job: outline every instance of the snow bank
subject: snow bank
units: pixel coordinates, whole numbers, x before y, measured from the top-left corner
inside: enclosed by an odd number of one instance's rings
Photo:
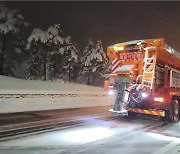
[[[112,99],[113,98],[108,98],[105,96],[92,97],[90,96],[82,96],[80,97],[65,97],[55,98],[51,97],[47,98],[48,97],[42,98],[16,98],[0,99],[0,113],[11,113],[16,112],[35,111],[50,110],[54,109],[58,109],[77,108],[89,107],[102,106],[111,106],[113,102]]]
[[[103,91],[102,88],[98,87],[89,86],[81,84],[69,83],[64,83],[61,81],[46,81],[32,80],[28,80],[18,79],[10,77],[2,76],[0,74],[0,90],[34,90],[49,90],[66,91],[100,91],[98,92]]]
[[[25,80],[17,79],[10,77],[0,76],[0,113],[10,113],[17,112],[32,111],[49,110],[54,109],[77,108],[87,107],[102,106],[109,106],[113,105],[114,101],[114,97],[108,96],[106,92],[104,92],[103,88],[71,83],[63,83],[59,81],[55,82],[49,81],[43,81]]]

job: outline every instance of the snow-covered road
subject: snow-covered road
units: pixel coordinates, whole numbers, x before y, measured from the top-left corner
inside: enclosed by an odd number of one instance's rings
[[[81,126],[76,126],[71,128],[39,134],[0,143],[0,153],[5,154],[25,154],[39,154],[43,153],[60,154],[78,154],[82,153],[93,154],[122,154],[179,154],[180,150],[180,123],[174,124],[168,123],[164,121],[157,117],[147,116],[138,116],[134,119],[120,118],[111,118],[106,116],[98,117],[101,115],[94,117],[87,111],[82,115],[75,118],[83,118],[86,124]],[[47,114],[53,116],[53,112],[50,112]],[[46,115],[45,111],[43,114]],[[65,119],[68,117],[66,115]]]
[[[111,106],[114,101],[114,97],[108,97],[106,93],[103,92],[103,88],[82,85],[70,83],[49,82],[37,81],[30,81],[22,80],[0,76],[0,126],[1,124],[0,130],[15,129],[18,127],[28,127],[35,124],[43,124],[43,119],[49,119],[45,123],[50,124],[51,120],[47,117],[52,117],[60,122],[73,120],[82,122],[74,125],[70,128],[64,128],[60,130],[54,130],[50,132],[44,132],[40,134],[32,134],[23,138],[19,138],[3,142],[0,142],[0,154],[55,154],[114,154],[180,154],[180,123],[174,124],[163,121],[160,118],[146,115],[147,116],[138,116],[134,119],[120,118],[113,118],[108,116],[108,109],[103,108],[102,106]],[[95,107],[100,109],[98,109],[96,113],[90,111],[90,107]],[[28,112],[22,113],[24,111],[42,111],[37,113]],[[66,109],[67,110],[51,110],[54,109]],[[15,113],[7,115],[7,112]],[[32,123],[28,123],[33,120],[35,120]],[[1,126],[7,124],[10,126]],[[85,111],[84,107],[87,107]],[[79,112],[73,112],[77,110]]]

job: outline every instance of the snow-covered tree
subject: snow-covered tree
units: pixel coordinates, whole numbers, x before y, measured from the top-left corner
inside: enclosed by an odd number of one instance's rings
[[[59,53],[60,55],[61,51],[60,50],[64,42],[64,34],[61,29],[59,24],[55,24],[57,25],[50,26],[47,31],[44,31],[38,28],[33,30],[33,31],[28,39],[27,50],[28,48],[31,54],[31,48],[36,48],[37,54],[41,55],[42,60],[43,64],[43,72],[44,80],[46,80],[46,79],[48,64],[49,59],[53,58],[50,56],[54,56],[54,55]]]
[[[24,41],[21,38],[22,34],[20,29],[28,26],[28,23],[24,22],[24,18],[20,13],[20,11],[15,9],[16,10],[11,10],[9,9],[5,6],[1,4],[0,5],[0,38],[1,42],[0,59],[0,74],[2,75],[4,74],[3,71],[5,59],[4,59],[6,54],[8,57],[7,51],[7,41],[12,41],[11,44],[11,46],[13,46],[12,43],[13,44],[17,45],[13,47],[17,47],[16,49],[12,49],[16,52],[21,52],[21,46],[24,45]],[[9,42],[8,42],[9,45],[11,43]]]
[[[87,85],[91,84],[90,83],[90,75],[92,71],[92,60],[93,56],[91,55],[95,54],[95,50],[93,42],[91,38],[89,38],[88,43],[88,44],[85,48],[83,52],[83,55],[81,59],[81,72],[79,73],[83,74],[87,76]]]
[[[25,78],[31,79],[35,79],[33,80],[37,79],[41,79],[43,75],[41,70],[42,70],[41,64],[42,64],[40,55],[38,54],[33,54],[35,55],[31,55],[31,59],[27,62],[28,67],[26,71],[27,71],[27,77]]]
[[[90,37],[88,44],[85,49],[83,53],[83,57],[81,59],[81,73],[86,75],[87,77],[87,84],[90,84],[90,79],[92,76],[92,84],[94,84],[95,78],[98,77],[98,78],[102,76],[105,71],[105,70],[108,66],[108,60],[106,55],[103,49],[101,40],[98,40],[96,44],[95,45]]]
[[[63,69],[62,64],[63,66],[63,61],[64,47],[62,47],[60,48],[55,50],[51,52],[50,53],[48,56],[48,66],[47,66],[49,79],[53,79],[62,78],[61,76],[62,76],[61,74],[63,73]]]
[[[13,70],[17,69],[16,68],[15,63],[16,63],[13,59],[6,55],[4,55],[4,62],[3,69],[4,75],[9,76],[14,76],[14,74]]]
[[[28,78],[33,79],[35,79],[40,78],[43,73],[42,70],[42,61],[43,51],[45,47],[44,43],[47,41],[46,32],[38,28],[36,30],[35,28],[28,39],[27,49],[28,53],[29,51],[30,59],[28,63],[29,67],[27,69]]]
[[[95,78],[100,77],[105,77],[105,74],[106,76],[108,72],[109,74],[109,61],[105,52],[102,46],[102,41],[99,39],[96,43],[95,48],[96,52],[97,56],[96,54],[96,59],[93,70],[93,85],[94,83]]]
[[[63,74],[65,77],[68,76],[68,80],[69,82],[72,78],[73,79],[75,80],[76,77],[78,72],[77,68],[78,60],[78,50],[77,46],[73,43],[71,37],[69,36],[67,37],[66,37],[65,41],[65,45],[63,57]]]

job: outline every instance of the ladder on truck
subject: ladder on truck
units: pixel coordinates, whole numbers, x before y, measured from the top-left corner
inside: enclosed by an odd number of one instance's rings
[[[144,70],[143,68],[144,72],[143,70],[142,84],[143,86],[146,90],[151,91],[153,90],[154,81],[155,69],[156,63],[157,51],[157,47],[148,47],[143,50],[145,50],[144,61]]]

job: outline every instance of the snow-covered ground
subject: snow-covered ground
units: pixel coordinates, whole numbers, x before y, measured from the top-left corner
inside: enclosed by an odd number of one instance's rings
[[[61,81],[45,81],[25,80],[13,78],[12,77],[0,76],[0,113],[8,113],[17,112],[30,111],[47,110],[54,109],[75,108],[82,107],[105,106],[109,106],[113,105],[114,100],[114,96],[108,96],[106,92],[104,92],[103,88],[84,85],[80,84],[70,83],[64,83]]]
[[[81,84],[69,83],[64,83],[61,81],[49,81],[31,80],[27,80],[17,79],[12,77],[2,76],[0,74],[0,90],[50,90],[67,91],[87,91],[102,91],[102,88],[90,86],[85,85]]]

